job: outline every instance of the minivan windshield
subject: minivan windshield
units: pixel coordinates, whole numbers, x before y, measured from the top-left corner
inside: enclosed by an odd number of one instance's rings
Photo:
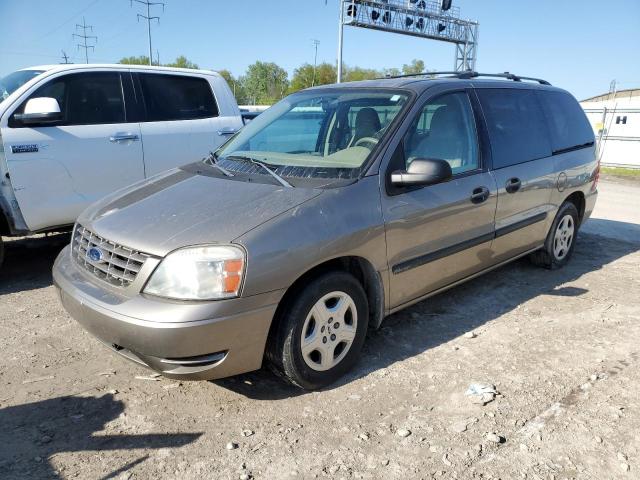
[[[315,90],[294,94],[284,99],[260,115],[246,126],[215,154],[217,163],[226,169],[246,172],[248,166],[257,173],[267,174],[254,163],[261,162],[282,177],[355,179],[377,144],[385,135],[393,121],[408,103],[408,93],[387,89],[343,88],[330,90]]]
[[[20,87],[38,75],[44,72],[43,70],[19,70],[0,78],[0,102],[4,101],[8,96]]]

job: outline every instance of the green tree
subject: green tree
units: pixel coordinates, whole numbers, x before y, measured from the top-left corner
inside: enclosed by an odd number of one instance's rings
[[[198,65],[194,63],[187,59],[184,55],[179,55],[174,62],[166,64],[163,66],[181,68],[194,69],[198,69],[199,67]]]
[[[258,61],[248,67],[247,72],[242,81],[243,86],[245,90],[248,102],[254,104],[272,104],[283,98],[287,91],[289,85],[287,72],[275,63]]]
[[[414,59],[410,64],[404,64],[402,68],[403,74],[408,75],[423,73],[425,69],[424,61],[418,59]]]
[[[235,78],[230,71],[224,69],[217,72],[225,79],[232,91],[235,97],[238,104],[244,104],[248,103],[242,77]]]
[[[352,81],[369,80],[384,77],[384,73],[373,69],[369,69],[356,66],[355,67],[343,66],[343,81]]]
[[[174,62],[166,64],[163,66],[172,67],[195,69],[199,69],[198,65],[188,60],[185,56],[181,55],[182,56],[178,56]],[[149,57],[144,55],[139,56],[131,56],[122,58],[118,63],[122,64],[141,65],[149,65]],[[158,65],[158,62],[153,62],[153,65]]]
[[[403,72],[399,69],[394,67],[392,68],[388,68],[383,71],[385,77],[394,77],[402,75]]]
[[[140,56],[131,56],[120,59],[118,63],[122,64],[137,65],[149,65],[149,57],[147,56],[142,55]],[[154,63],[155,66],[158,63]]]
[[[315,69],[315,75],[313,65],[306,63],[294,70],[289,89],[289,93],[292,93],[296,91],[316,85],[322,85],[335,83],[337,77],[335,65],[326,62],[318,65]]]

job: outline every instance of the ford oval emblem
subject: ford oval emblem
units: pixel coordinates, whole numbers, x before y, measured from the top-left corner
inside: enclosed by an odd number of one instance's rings
[[[104,255],[102,250],[96,247],[93,247],[88,250],[87,254],[89,258],[90,259],[95,262],[99,262],[103,260]]]

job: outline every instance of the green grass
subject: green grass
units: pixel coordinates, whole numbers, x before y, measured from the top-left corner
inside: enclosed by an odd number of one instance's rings
[[[640,179],[640,169],[636,169],[615,167],[604,167],[604,165],[601,169],[601,173],[604,175],[610,175],[624,177],[630,177]]]

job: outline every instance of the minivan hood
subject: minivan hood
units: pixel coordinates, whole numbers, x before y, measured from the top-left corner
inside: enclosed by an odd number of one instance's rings
[[[307,188],[286,188],[274,185],[212,177],[180,169],[175,169],[111,195],[91,206],[79,217],[78,222],[100,236],[115,243],[153,255],[162,256],[177,248],[190,245],[214,243],[228,243],[270,219],[321,194],[322,190]]]

